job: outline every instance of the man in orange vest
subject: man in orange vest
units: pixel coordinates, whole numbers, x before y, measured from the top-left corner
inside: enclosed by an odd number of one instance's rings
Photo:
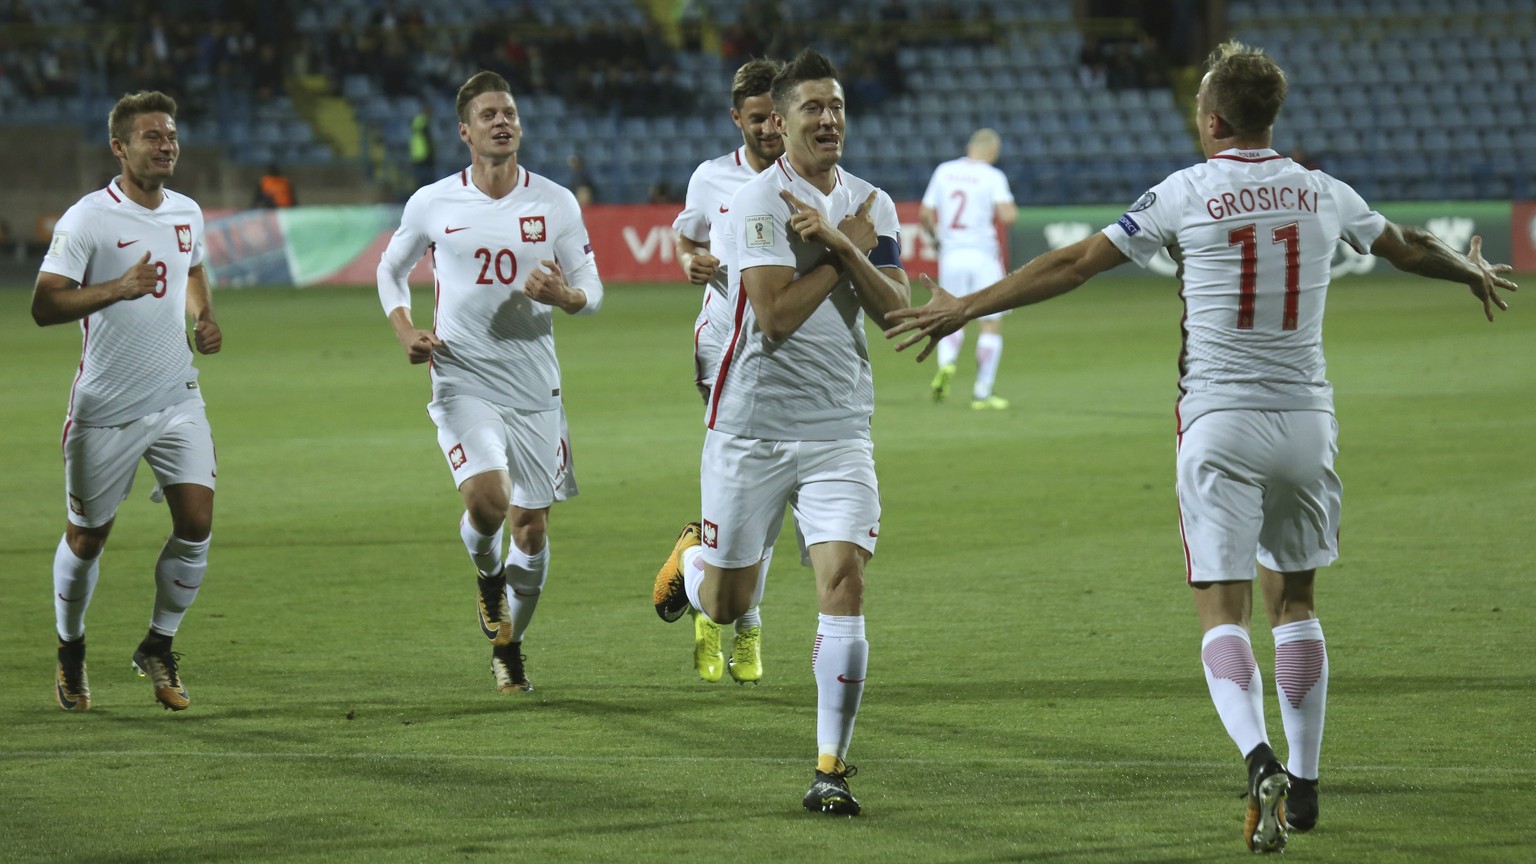
[[[291,179],[284,175],[276,163],[270,165],[266,173],[258,180],[253,206],[267,208],[288,208],[296,205],[296,197]]]

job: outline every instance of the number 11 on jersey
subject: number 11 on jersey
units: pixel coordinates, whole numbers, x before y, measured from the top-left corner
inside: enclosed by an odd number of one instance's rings
[[[1257,291],[1258,259],[1257,226],[1251,224],[1229,231],[1229,246],[1241,246],[1241,266],[1239,306],[1237,328],[1247,330],[1254,328],[1254,311]],[[1300,259],[1298,223],[1292,222],[1272,230],[1272,244],[1283,244],[1285,249],[1285,286],[1282,330],[1296,330],[1298,323],[1299,280]]]

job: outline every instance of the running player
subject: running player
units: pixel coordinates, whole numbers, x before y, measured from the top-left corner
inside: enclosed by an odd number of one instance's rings
[[[1000,138],[994,130],[984,127],[971,135],[966,156],[941,163],[933,173],[920,205],[920,221],[939,246],[939,282],[959,297],[972,293],[1000,280],[1005,273],[997,226],[1011,226],[1017,218],[1017,210],[1006,175],[995,167],[1000,151]],[[977,374],[973,388],[973,410],[1006,409],[1009,401],[992,393],[1003,347],[999,312],[982,317],[976,348]],[[938,347],[938,370],[931,385],[934,402],[946,400],[964,341],[963,329],[945,338]]]
[[[861,807],[846,783],[854,771],[845,761],[866,675],[868,647],[862,610],[863,574],[879,535],[880,505],[870,435],[873,387],[863,323],[866,312],[877,322],[910,299],[899,255],[899,223],[890,196],[839,168],[846,130],[843,89],[830,60],[808,49],[787,64],[772,81],[773,120],[784,135],[786,154],[743,186],[731,200],[725,235],[732,274],[727,300],[731,331],[710,398],[701,473],[702,522],[686,526],[655,583],[657,614],[674,621],[691,608],[719,623],[731,623],[752,605],[765,547],[780,532],[786,503],[793,508],[816,578],[820,616],[812,658],[818,693],[817,764],[802,806],[815,812],[855,816]]]
[[[92,706],[85,660],[84,617],[98,579],[100,556],[142,457],[153,469],[159,485],[150,497],[167,503],[173,527],[155,566],[156,591],[149,629],[133,654],[133,666],[153,683],[155,698],[169,710],[183,710],[190,704],[172,642],[207,570],[216,472],[214,446],[190,346],[204,354],[217,353],[222,345],[203,262],[203,214],[196,202],[165,187],[179,158],[175,100],[156,90],[122,96],[108,115],[110,146],[122,172],[105,187],[82,198],[59,219],[36,283],[31,311],[39,326],[80,320],[83,337],[82,357],[63,434],[67,523],[53,566],[58,651],[55,694],[62,709],[80,711]],[[185,329],[188,318],[193,322],[191,346]]]
[[[726,311],[728,269],[714,252],[725,248],[718,238],[732,197],[742,185],[771,165],[784,152],[782,137],[771,119],[773,105],[769,87],[783,63],[761,58],[748,61],[736,71],[732,84],[732,120],[741,132],[743,145],[732,152],[699,164],[689,181],[684,208],[672,225],[677,235],[676,256],[690,282],[705,286],[701,308],[693,329],[695,382],[706,402],[714,382],[730,318]],[[694,659],[697,672],[704,681],[719,682],[726,667],[737,683],[758,682],[762,676],[760,603],[773,550],[769,537],[751,606],[736,620],[732,652],[728,665],[722,653],[720,627],[706,616],[693,614],[695,636]]]
[[[478,571],[478,613],[481,630],[492,643],[492,672],[499,691],[509,693],[532,691],[520,647],[548,575],[547,508],[565,494],[570,457],[563,431],[560,373],[552,329],[552,309],[583,315],[598,312],[604,292],[575,196],[517,163],[523,128],[509,84],[494,72],[479,72],[460,87],[456,102],[460,136],[470,151],[471,165],[413,193],[377,270],[380,298],[403,350],[412,363],[431,363],[432,400],[427,409],[438,430],[438,441],[464,504],[459,533]],[[429,248],[439,291],[432,329],[420,329],[413,323],[406,276]],[[503,554],[504,525],[511,523],[512,543]]]
[[[1175,173],[1143,195],[1120,220],[1079,243],[1045,254],[983,291],[960,299],[935,286],[929,305],[891,313],[890,338],[910,332],[897,351],[928,337],[919,361],[969,319],[1053,298],[1130,259],[1144,266],[1164,247],[1177,259],[1184,303],[1176,473],[1186,573],[1203,633],[1201,655],[1211,699],[1249,770],[1244,840],[1253,851],[1283,851],[1289,830],[1308,831],[1318,822],[1318,778],[1329,674],[1323,631],[1315,612],[1314,573],[1337,559],[1342,486],[1334,469],[1338,429],[1322,349],[1322,323],[1332,258],[1340,239],[1407,272],[1467,285],[1491,322],[1495,308],[1508,308],[1496,289],[1515,290],[1506,266],[1484,262],[1477,237],[1463,256],[1423,229],[1393,224],[1371,209],[1350,186],[1320,171],[1310,171],[1270,148],[1272,129],[1288,89],[1284,71],[1261,51],[1230,41],[1213,52],[1197,95],[1197,119],[1205,162]],[[1259,585],[1276,647],[1276,687],[1289,755],[1283,767],[1271,749],[1264,722],[1261,678],[1248,635],[1256,561]]]

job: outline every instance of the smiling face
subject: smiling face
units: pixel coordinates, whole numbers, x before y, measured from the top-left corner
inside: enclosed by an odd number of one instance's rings
[[[744,143],[755,160],[759,163],[757,167],[765,166],[784,153],[783,137],[772,119],[773,107],[771,96],[764,93],[743,99],[740,109],[732,109],[732,119],[741,130]]]
[[[829,78],[803,81],[797,85],[782,114],[775,112],[782,125],[786,148],[801,173],[824,173],[837,165],[843,151],[846,124],[843,89],[836,79]]]
[[[520,145],[522,129],[515,102],[510,93],[503,91],[483,92],[469,102],[459,125],[460,138],[464,141],[477,161],[499,163],[514,158]]]
[[[167,112],[146,112],[133,116],[130,131],[126,138],[113,138],[110,142],[112,152],[119,159],[125,179],[145,189],[159,188],[173,175],[176,162],[179,157],[179,144],[175,121]]]

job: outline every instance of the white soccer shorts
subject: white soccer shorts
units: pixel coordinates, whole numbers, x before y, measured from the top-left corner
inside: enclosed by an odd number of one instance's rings
[[[68,521],[82,528],[94,528],[107,524],[130,493],[140,458],[149,464],[161,487],[189,483],[215,488],[217,464],[215,450],[203,401],[199,398],[184,401],[125,424],[114,426],[89,426],[66,421],[63,443]]]
[[[941,251],[939,265],[939,284],[949,293],[958,297],[975,293],[1001,280],[1004,275],[1003,264],[998,256],[978,249],[958,249],[951,251]],[[980,320],[996,320],[1008,313],[1004,311],[982,316]]]
[[[428,405],[428,413],[438,429],[438,442],[451,471],[456,488],[472,477],[494,471],[507,472],[512,484],[511,505],[525,509],[544,509],[557,500],[556,486],[563,484],[562,475],[569,475],[568,449],[562,445],[562,409],[527,411],[495,405],[474,396],[457,395],[435,400]]]
[[[1177,493],[1189,583],[1254,580],[1254,560],[1279,573],[1323,568],[1338,558],[1342,484],[1333,467],[1337,453],[1337,423],[1332,413],[1310,410],[1285,411],[1223,410],[1200,415],[1179,438],[1177,460]]]
[[[719,331],[710,325],[711,306],[715,314],[724,315],[725,302],[716,297],[712,289],[706,292],[706,298],[693,327],[695,384],[702,396],[707,401],[717,375],[724,347],[719,340]]]
[[[721,568],[739,568],[756,564],[775,540],[783,521],[785,503],[791,507],[805,548],[826,542],[842,541],[853,543],[873,554],[879,533],[880,501],[874,466],[872,441],[863,438],[826,441],[776,441],[742,438],[708,429],[701,462],[701,490],[704,561]]]

